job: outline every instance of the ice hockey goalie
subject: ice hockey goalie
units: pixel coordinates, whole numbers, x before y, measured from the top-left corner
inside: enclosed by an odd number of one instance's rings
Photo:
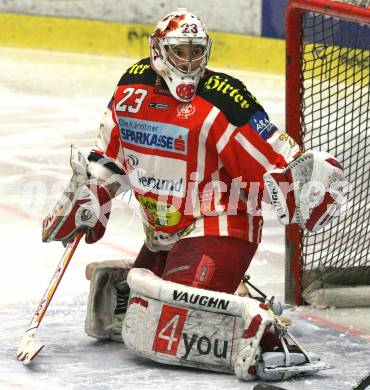
[[[150,38],[150,58],[145,58],[130,67],[121,78],[105,113],[95,145],[88,158],[89,163],[76,171],[71,187],[44,223],[44,240],[70,241],[79,230],[85,230],[86,243],[93,243],[103,237],[111,211],[111,200],[124,188],[131,189],[140,205],[146,238],[143,246],[134,264],[125,261],[93,263],[87,267],[87,275],[91,283],[85,331],[94,338],[123,340],[127,348],[150,359],[167,364],[180,365],[231,373],[244,380],[259,378],[270,380],[283,379],[328,368],[317,356],[304,350],[276,316],[271,303],[234,294],[258,247],[263,223],[261,204],[266,188],[282,224],[297,223],[304,229],[315,231],[321,228],[336,216],[339,206],[343,169],[335,158],[322,151],[308,151],[303,153],[293,139],[273,125],[264,109],[242,82],[226,74],[206,69],[212,43],[202,22],[194,15],[181,8],[161,20]],[[286,195],[282,190],[284,186],[290,190]]]

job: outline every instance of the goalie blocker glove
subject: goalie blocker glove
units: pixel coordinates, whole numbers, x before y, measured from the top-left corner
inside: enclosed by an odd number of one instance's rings
[[[66,242],[72,241],[79,230],[86,230],[85,239],[86,243],[94,243],[103,237],[110,214],[111,208],[111,197],[108,191],[101,183],[101,179],[88,179],[87,164],[83,154],[72,145],[70,163],[73,173],[71,180],[63,194],[54,207],[43,222],[42,241],[49,242],[54,240]]]
[[[53,240],[66,242],[71,241],[79,230],[86,230],[85,239],[86,243],[94,243],[103,237],[110,214],[111,206],[111,199],[107,190],[102,186],[96,183],[96,180],[90,180],[78,186],[75,192],[70,188],[67,188],[61,199],[43,222],[43,241],[47,242]],[[57,212],[61,209],[62,213]]]
[[[343,171],[342,167],[336,158],[325,152],[313,151],[309,151],[302,154],[294,160],[284,169],[275,169],[266,173],[263,178],[266,189],[280,221],[284,225],[292,223],[298,223],[302,229],[306,229],[310,231],[317,231],[330,222],[339,215],[345,199],[343,196],[345,184]]]

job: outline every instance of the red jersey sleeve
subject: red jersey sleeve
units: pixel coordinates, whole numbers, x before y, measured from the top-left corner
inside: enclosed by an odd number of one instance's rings
[[[247,123],[239,127],[229,124],[218,139],[216,146],[219,155],[226,169],[232,177],[242,177],[243,181],[252,182],[262,182],[262,178],[263,174],[277,167],[283,168],[300,153],[299,147],[288,134],[280,130],[270,122],[268,115],[264,112],[258,111],[251,116]]]
[[[124,158],[120,142],[120,132],[114,110],[113,103],[113,98],[112,98],[102,118],[98,134],[95,140],[95,144],[89,156],[89,161],[94,161],[102,163],[108,168],[117,173],[124,173]]]

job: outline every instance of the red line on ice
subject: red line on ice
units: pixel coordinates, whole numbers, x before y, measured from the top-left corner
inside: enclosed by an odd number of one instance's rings
[[[109,242],[102,241],[100,244],[111,248],[122,252],[126,254],[136,258],[138,252],[128,249],[120,245],[119,245]]]
[[[313,315],[309,313],[298,313],[298,315],[304,317],[309,320],[312,320],[328,327],[335,329],[339,331],[342,331],[351,335],[359,337],[366,340],[366,341],[370,342],[370,334],[368,334],[356,328],[354,328],[339,324],[323,318]]]
[[[28,213],[20,209],[1,202],[0,203],[0,208],[4,211],[22,218],[35,221],[41,223],[43,219],[38,216]],[[123,246],[108,242],[102,241],[101,240],[100,244],[111,248],[119,251],[127,255],[132,257],[136,257],[138,253],[134,251],[126,248]]]
[[[26,389],[31,389],[29,388],[31,387],[20,384],[13,383],[9,381],[1,379],[0,380],[0,385],[3,385],[7,387],[5,388],[9,388]]]
[[[40,222],[43,220],[33,215],[15,207],[0,202],[0,209],[23,218],[31,220],[35,220]]]

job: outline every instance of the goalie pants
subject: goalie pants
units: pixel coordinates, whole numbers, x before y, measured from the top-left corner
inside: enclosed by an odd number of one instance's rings
[[[163,279],[185,285],[216,291],[229,293],[233,294],[236,290],[248,267],[257,249],[258,245],[245,240],[232,237],[219,237],[207,236],[205,237],[196,237],[183,239],[177,242],[169,252],[165,251],[153,252],[148,249],[144,243],[136,259],[133,267],[140,268],[147,268]]]

